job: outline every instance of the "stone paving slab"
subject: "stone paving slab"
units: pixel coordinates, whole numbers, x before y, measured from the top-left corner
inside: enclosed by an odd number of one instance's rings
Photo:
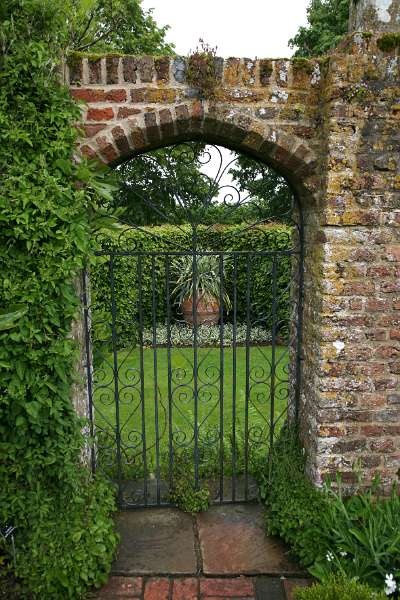
[[[289,575],[302,575],[302,569],[289,558],[288,548],[279,540],[265,535],[263,519],[263,508],[258,505],[248,504],[244,505],[233,505],[213,506],[208,511],[197,516],[197,521],[203,565],[203,573],[209,575],[248,574]]]
[[[120,512],[116,519],[116,527],[121,537],[116,559],[114,562],[112,572],[116,575],[163,574],[173,575],[196,574],[198,570],[192,517],[176,509],[166,508],[157,510],[147,509]]]

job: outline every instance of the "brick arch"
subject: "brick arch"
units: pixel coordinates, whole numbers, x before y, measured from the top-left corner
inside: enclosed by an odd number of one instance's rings
[[[315,154],[307,144],[297,136],[291,135],[271,124],[266,125],[256,118],[234,114],[228,110],[205,110],[203,104],[199,101],[192,104],[180,106],[173,110],[164,108],[145,113],[142,119],[127,119],[107,125],[85,125],[87,137],[80,142],[81,153],[113,166],[139,154],[161,147],[184,141],[199,139],[253,155],[278,171],[298,190],[307,186],[316,174],[317,158]]]
[[[170,144],[197,138],[248,153],[264,161],[286,177],[296,190],[312,188],[320,146],[319,107],[323,79],[319,61],[260,60],[238,59],[217,60],[217,87],[212,100],[200,100],[198,91],[191,86],[186,77],[187,65],[183,58],[114,56],[94,57],[89,56],[76,59],[65,69],[65,77],[75,99],[84,101],[83,112],[84,135],[80,143],[82,153],[113,165],[139,153]]]

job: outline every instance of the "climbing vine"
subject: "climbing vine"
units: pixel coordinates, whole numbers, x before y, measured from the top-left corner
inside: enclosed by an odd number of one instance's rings
[[[4,314],[16,305],[20,313],[13,323],[0,331],[0,522],[16,526],[16,573],[31,598],[80,598],[88,586],[100,584],[105,579],[116,543],[110,516],[114,503],[112,491],[104,482],[92,479],[80,461],[83,440],[80,423],[74,412],[71,401],[70,377],[78,352],[70,334],[78,303],[73,285],[89,250],[91,209],[99,193],[108,192],[101,175],[88,163],[72,161],[80,112],[60,82],[59,53],[65,39],[65,3],[58,0],[9,0],[1,7],[0,32],[0,219],[0,254],[1,290],[0,309]]]

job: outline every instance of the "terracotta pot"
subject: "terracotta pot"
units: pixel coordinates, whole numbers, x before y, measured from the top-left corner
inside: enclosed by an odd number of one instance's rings
[[[215,298],[204,296],[200,296],[197,300],[196,321],[197,325],[208,324],[218,324],[220,316],[220,306],[218,300]],[[189,298],[181,303],[181,308],[185,322],[191,325],[193,324],[193,299]]]

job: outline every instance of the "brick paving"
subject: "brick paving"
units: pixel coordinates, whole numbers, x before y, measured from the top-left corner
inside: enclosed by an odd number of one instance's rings
[[[298,587],[304,587],[309,584],[309,580],[303,579],[289,579],[274,577],[251,577],[241,576],[232,578],[186,577],[127,577],[113,576],[96,597],[96,600],[294,600],[293,591]]]
[[[299,566],[290,558],[287,547],[279,540],[267,537],[264,532],[262,509],[257,504],[213,506],[207,512],[197,516],[188,515],[172,508],[129,511],[120,512],[116,521],[121,540],[109,582],[95,595],[96,600],[292,600],[295,587],[308,585],[309,581]]]

